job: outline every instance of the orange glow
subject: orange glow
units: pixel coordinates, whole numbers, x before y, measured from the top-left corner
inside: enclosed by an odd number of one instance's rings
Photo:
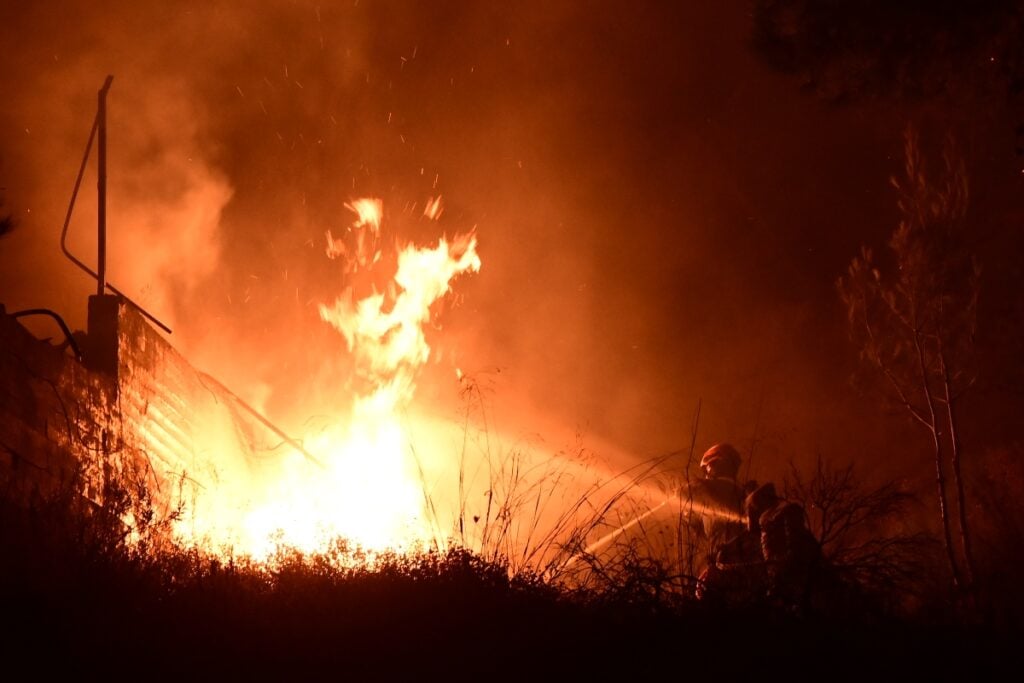
[[[431,356],[423,326],[432,320],[431,306],[449,292],[455,276],[481,269],[476,237],[471,234],[439,239],[435,246],[407,245],[399,250],[396,269],[384,294],[376,292],[357,300],[350,284],[332,304],[320,304],[319,316],[339,332],[354,360],[359,387],[364,387],[354,398],[350,415],[317,434],[307,435],[303,447],[319,461],[315,462],[295,451],[249,476],[233,472],[221,495],[207,496],[179,529],[184,537],[214,550],[230,546],[234,552],[266,558],[278,544],[307,552],[324,549],[339,536],[367,550],[404,549],[433,542],[441,543],[424,514],[425,486],[402,420],[413,399],[418,371]],[[359,216],[340,240],[328,233],[327,256],[344,259],[343,272],[347,274],[380,262],[379,234],[384,211],[380,200],[358,199],[345,206]]]
[[[346,272],[353,272],[361,268],[366,268],[379,260],[382,254],[378,249],[379,234],[383,216],[383,203],[380,199],[360,198],[350,203],[346,203],[344,207],[358,215],[358,219],[347,229],[347,233],[354,233],[356,242],[353,250],[346,246],[344,238],[334,238],[330,230],[326,232],[327,242],[326,252],[329,258],[346,258]]]
[[[443,212],[442,198],[440,195],[435,198],[431,198],[427,203],[424,210],[424,216],[434,220],[439,219],[442,212]]]

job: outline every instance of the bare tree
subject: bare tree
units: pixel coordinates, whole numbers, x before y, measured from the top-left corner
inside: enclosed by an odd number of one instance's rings
[[[928,534],[907,532],[896,524],[916,501],[913,496],[892,482],[873,488],[866,487],[856,474],[852,464],[844,467],[830,467],[819,454],[815,468],[806,478],[791,462],[790,471],[784,482],[785,498],[802,504],[807,514],[809,528],[819,543],[827,563],[845,580],[874,595],[898,601],[922,580],[935,545],[934,541]]]
[[[898,193],[902,219],[889,240],[887,252],[879,259],[866,246],[837,283],[853,337],[865,362],[880,373],[892,394],[912,419],[927,431],[934,454],[936,490],[945,548],[954,585],[959,588],[972,585],[974,568],[961,472],[961,446],[957,404],[973,383],[972,367],[980,269],[965,241],[969,192],[965,166],[950,137],[944,145],[941,170],[933,176],[925,166],[916,132],[909,127],[905,137],[905,175],[891,180]],[[956,523],[949,502],[947,471],[952,473]],[[955,533],[959,537],[960,559],[952,541]]]

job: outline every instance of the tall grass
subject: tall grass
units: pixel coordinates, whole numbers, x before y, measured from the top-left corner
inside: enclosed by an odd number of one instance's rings
[[[896,622],[839,625],[767,611],[759,605],[722,606],[695,601],[685,564],[689,550],[675,547],[680,530],[671,525],[686,518],[687,501],[679,486],[663,472],[668,456],[572,489],[567,484],[595,460],[577,441],[562,457],[579,469],[560,470],[562,460],[537,465],[523,449],[502,447],[492,438],[483,494],[474,502],[469,453],[462,472],[464,498],[449,521],[459,543],[410,554],[382,553],[359,563],[360,551],[339,538],[320,553],[303,554],[283,546],[266,562],[217,557],[168,542],[176,510],[161,510],[130,468],[108,478],[101,506],[81,496],[85,481],[80,472],[43,496],[14,496],[10,487],[0,488],[0,597],[8,634],[0,644],[0,655],[9,666],[30,666],[40,672],[64,666],[114,679],[150,672],[158,676],[283,678],[314,674],[359,678],[606,678],[611,676],[649,679],[661,674],[735,677],[764,672],[764,661],[796,662],[795,675],[835,671],[836,662],[844,662],[844,672],[894,660],[909,663],[924,676],[931,670],[985,678],[999,667],[1002,641],[986,632],[912,627]],[[933,659],[936,651],[955,653],[956,658]],[[611,535],[611,542],[595,547],[595,541]]]
[[[99,565],[109,556],[143,574],[168,571],[170,577],[197,571],[200,566],[244,568],[256,580],[273,583],[290,572],[343,580],[357,572],[412,570],[450,561],[503,572],[508,585],[526,585],[570,593],[596,595],[621,603],[672,609],[694,602],[704,541],[696,529],[693,501],[688,495],[700,409],[695,412],[689,447],[615,471],[584,445],[581,435],[560,450],[522,441],[506,443],[495,427],[487,390],[471,378],[463,382],[460,444],[450,458],[458,465],[449,471],[454,500],[445,498],[420,466],[424,510],[435,535],[427,547],[410,553],[369,553],[343,539],[335,539],[321,552],[304,555],[280,540],[276,553],[260,563],[233,553],[206,554],[201,549],[176,547],[172,530],[185,511],[182,505],[164,510],[153,499],[146,466],[107,468],[100,505],[81,496],[94,467],[84,468],[49,496],[32,501],[23,529],[49,525],[55,530],[38,536],[54,547],[72,547],[79,556],[67,566]],[[847,572],[851,581],[872,582],[876,593],[893,584],[880,583],[878,567],[901,580],[899,593],[906,594],[910,571],[921,572],[864,528],[861,536],[851,535],[858,518],[844,523],[843,539],[857,539],[840,546],[823,537],[827,551],[834,546],[844,551],[834,562],[856,556],[860,572]],[[831,500],[832,510],[861,510],[875,498],[861,498],[850,476],[829,478],[819,469],[806,483],[794,470],[791,494],[821,508]],[[896,504],[866,516],[869,522],[899,509]],[[879,550],[867,559],[880,560],[872,564],[863,559],[864,549]]]
[[[434,492],[439,488],[420,471],[425,508],[435,533],[434,548],[458,547],[508,571],[511,576],[530,575],[564,588],[659,598],[663,596],[688,597],[694,593],[694,559],[698,542],[690,522],[690,506],[678,476],[667,476],[667,465],[676,461],[683,450],[643,461],[616,472],[584,444],[583,437],[577,433],[573,442],[557,450],[537,443],[505,443],[495,428],[488,388],[471,375],[462,377],[459,449],[453,456],[455,501],[442,501]],[[692,460],[693,443],[689,444],[687,471]],[[414,447],[413,454],[417,464],[421,461]]]

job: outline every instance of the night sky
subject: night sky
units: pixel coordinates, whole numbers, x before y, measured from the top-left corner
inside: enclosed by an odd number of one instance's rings
[[[85,297],[95,285],[59,255],[58,236],[104,76],[115,75],[109,101],[111,281],[175,328],[171,341],[188,357],[291,428],[321,401],[344,401],[346,356],[341,338],[318,319],[316,304],[336,297],[346,283],[323,251],[325,230],[341,230],[353,219],[343,204],[361,195],[383,198],[389,235],[421,241],[476,228],[484,268],[456,283],[457,305],[447,306],[430,338],[439,362],[427,372],[423,397],[454,395],[454,365],[494,386],[508,430],[562,429],[644,458],[686,446],[697,401],[703,402],[698,448],[729,439],[746,452],[758,437],[755,473],[774,477],[790,458],[826,457],[881,464],[890,476],[928,476],[927,444],[869,382],[851,383],[857,360],[834,284],[864,243],[880,249],[899,218],[890,178],[901,171],[904,128],[913,121],[929,141],[952,129],[965,147],[977,217],[976,245],[985,266],[983,331],[1011,365],[978,387],[988,420],[972,423],[977,444],[1020,407],[1020,339],[985,323],[1019,313],[1024,161],[1015,151],[1013,102],[996,97],[968,102],[884,96],[836,102],[801,87],[801,78],[775,70],[755,47],[749,3],[577,2],[348,2],[189,3],[112,3],[102,12],[89,2],[7,3],[0,13],[5,105],[0,111],[0,198],[17,226],[0,244],[0,301],[9,309],[51,306],[74,327],[84,327]],[[72,248],[92,263],[95,170],[89,170],[72,225]],[[443,194],[446,208],[439,225],[420,218],[425,200]]]

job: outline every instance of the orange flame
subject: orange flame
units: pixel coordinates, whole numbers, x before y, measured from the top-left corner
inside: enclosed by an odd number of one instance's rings
[[[358,219],[346,231],[356,235],[356,243],[354,253],[349,259],[346,268],[346,272],[353,272],[359,268],[365,268],[377,262],[382,256],[377,247],[383,215],[383,203],[380,199],[360,198],[350,203],[346,203],[344,207],[358,215]],[[326,234],[328,247],[326,251],[328,258],[348,257],[350,252],[342,238],[335,238],[329,229]]]
[[[442,198],[440,195],[435,198],[429,199],[425,207],[423,215],[433,220],[438,220],[443,211]]]
[[[349,420],[307,440],[304,446],[320,460],[320,467],[297,455],[283,462],[272,479],[220,502],[208,521],[190,534],[206,534],[211,540],[257,557],[267,557],[278,543],[307,552],[323,549],[339,535],[367,550],[404,549],[436,540],[425,515],[423,486],[400,417],[413,401],[417,372],[431,356],[423,327],[432,320],[431,306],[449,292],[455,276],[481,269],[476,237],[471,234],[439,239],[435,247],[407,245],[398,254],[397,270],[388,285],[388,295],[376,292],[356,301],[349,285],[332,305],[320,304],[319,315],[342,335],[366,390],[355,397]],[[381,261],[378,245],[383,213],[381,200],[363,198],[345,205],[359,217],[348,230],[352,247],[328,233],[327,257],[345,259],[344,273],[352,273]]]

